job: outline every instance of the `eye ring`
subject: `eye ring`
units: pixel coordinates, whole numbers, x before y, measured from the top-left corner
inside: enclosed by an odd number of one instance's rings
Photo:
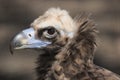
[[[47,38],[54,38],[57,34],[57,32],[55,28],[52,27],[47,29],[43,32],[43,35]]]

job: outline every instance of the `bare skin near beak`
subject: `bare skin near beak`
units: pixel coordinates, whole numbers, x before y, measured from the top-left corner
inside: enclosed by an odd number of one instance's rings
[[[33,28],[29,28],[27,29],[26,29],[21,32],[15,36],[12,40],[10,44],[10,51],[12,55],[13,53],[13,51],[19,49],[29,49],[33,48],[33,49],[46,47],[47,46],[50,44],[51,44],[51,42],[43,41],[35,38],[35,32]]]

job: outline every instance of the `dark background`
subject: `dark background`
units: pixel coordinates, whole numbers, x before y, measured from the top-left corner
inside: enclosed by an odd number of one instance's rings
[[[100,39],[98,41],[99,45],[95,55],[95,57],[94,61],[96,64],[108,69],[116,73],[120,74],[120,0],[0,0],[0,80],[35,80],[35,74],[34,69],[36,65],[35,63],[36,61],[37,56],[40,55],[36,52],[34,51],[30,51],[24,50],[26,51],[22,51],[14,52],[17,54],[12,55],[10,54],[9,49],[9,44],[12,37],[19,32],[24,29],[28,27],[29,27],[30,23],[40,15],[44,13],[48,8],[53,7],[60,7],[63,9],[64,9],[68,10],[71,16],[75,16],[77,14],[81,11],[84,11],[93,13],[93,16],[92,16],[98,25],[99,26],[97,26],[100,31],[100,36],[99,34]]]

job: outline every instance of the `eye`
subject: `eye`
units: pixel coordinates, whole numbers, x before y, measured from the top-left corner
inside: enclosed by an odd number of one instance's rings
[[[53,35],[54,34],[56,30],[53,28],[49,28],[51,29],[47,29],[47,33],[51,35]]]
[[[52,27],[51,28],[47,28],[43,33],[43,35],[47,38],[54,38],[57,34],[56,29]]]

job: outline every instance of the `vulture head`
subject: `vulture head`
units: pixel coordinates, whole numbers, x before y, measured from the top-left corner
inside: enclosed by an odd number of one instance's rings
[[[44,51],[42,52],[47,51],[57,51],[67,43],[68,39],[72,38],[74,34],[76,28],[73,20],[66,10],[62,10],[58,8],[56,9],[57,8],[52,8],[47,11],[41,16],[40,15],[37,19],[36,18],[30,26],[31,27],[22,31],[14,37],[13,41],[11,43],[11,50],[14,51],[12,50],[23,49],[38,49]],[[40,53],[43,54],[47,54],[45,53]]]
[[[79,73],[79,71],[85,71],[81,69],[87,69],[83,67],[83,66],[91,64],[93,59],[95,44],[95,37],[96,31],[94,22],[88,18],[89,16],[88,14],[84,13],[82,13],[74,18],[72,18],[66,10],[62,10],[58,8],[49,8],[44,14],[40,16],[36,19],[33,22],[30,26],[31,27],[22,31],[14,37],[11,43],[11,52],[15,51],[13,50],[24,49],[32,49],[40,51],[40,55],[37,60],[37,65],[36,69],[38,77],[38,80],[79,80],[77,79],[68,79],[71,77],[71,78]],[[67,77],[68,77],[69,75],[69,78],[64,78]]]

